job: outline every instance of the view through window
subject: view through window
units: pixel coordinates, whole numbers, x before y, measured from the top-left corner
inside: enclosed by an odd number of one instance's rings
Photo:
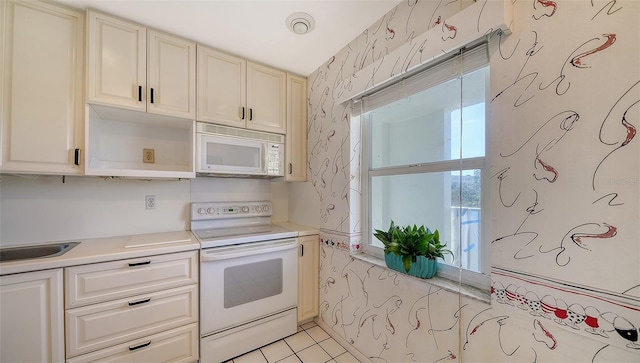
[[[366,182],[364,199],[365,227],[371,243],[364,250],[382,256],[382,244],[372,235],[375,229],[387,230],[391,220],[397,225],[423,225],[440,232],[440,238],[454,253],[454,258],[447,256],[440,274],[452,278],[460,277],[458,268],[463,269],[463,279],[472,284],[488,286],[489,282],[483,276],[488,276],[488,245],[483,237],[488,209],[484,202],[486,170],[485,145],[489,68],[486,60],[472,62],[466,66],[458,57],[416,75],[417,80],[408,79],[363,99],[360,105],[362,109],[364,178]]]

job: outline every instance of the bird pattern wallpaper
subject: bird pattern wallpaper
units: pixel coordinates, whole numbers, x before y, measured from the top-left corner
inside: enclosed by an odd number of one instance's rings
[[[309,76],[308,177],[321,203],[320,312],[318,320],[373,362],[436,362],[449,360],[467,362],[546,362],[551,361],[614,362],[640,361],[640,141],[636,135],[640,122],[640,2],[632,0],[405,0],[338,52]],[[487,122],[490,196],[488,213],[490,237],[485,243],[491,255],[490,291],[484,291],[485,299],[461,291],[459,283],[437,283],[406,276],[357,256],[369,237],[361,231],[361,127],[349,99],[478,39],[488,39],[490,64],[490,90],[487,102],[490,116]]]

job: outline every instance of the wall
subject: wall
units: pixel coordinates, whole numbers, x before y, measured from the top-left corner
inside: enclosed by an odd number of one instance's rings
[[[0,184],[0,241],[3,246],[55,241],[185,230],[190,230],[190,202],[271,200],[271,181],[260,179],[206,178],[177,181],[119,180],[107,178],[83,177],[66,177],[63,184],[61,176],[23,176],[3,175]],[[274,192],[280,202],[274,203],[273,220],[286,220],[288,204],[282,202],[287,190],[280,188]],[[156,195],[157,207],[153,210],[145,210],[145,195]]]
[[[480,31],[488,9],[495,1],[462,2],[418,1],[402,2],[309,76],[309,145],[310,183],[320,204],[319,216],[321,230],[320,321],[375,362],[459,360],[465,362],[581,361],[604,362],[637,362],[640,358],[637,334],[640,327],[640,194],[640,151],[636,131],[640,121],[640,30],[639,26],[640,2],[599,0],[585,1],[507,0],[513,7],[512,34],[494,33],[490,36],[491,89],[488,154],[491,161],[491,222],[492,287],[490,304],[459,294],[455,285],[445,288],[396,273],[350,256],[363,242],[360,235],[359,126],[348,105],[340,103],[360,82],[374,84],[373,77],[389,77],[389,73],[363,76],[361,71],[398,49],[408,50],[390,61],[408,67],[415,57],[454,41],[457,35]],[[457,23],[447,22],[468,9],[475,11],[475,20]],[[439,35],[421,43],[412,41],[429,29]],[[290,201],[290,210],[301,208]]]
[[[321,207],[320,200],[317,191],[310,182],[305,183],[297,182],[295,183],[288,183],[288,221],[315,228],[320,228],[320,220],[318,216],[320,215]],[[311,176],[309,171],[309,173],[309,179]]]
[[[2,234],[0,238],[3,245],[32,243],[52,241],[183,230],[188,230],[189,210],[189,181],[161,181],[117,180],[83,177],[66,177],[63,184],[61,176],[27,176],[23,177],[3,175],[2,180],[0,220]],[[157,208],[153,210],[145,210],[145,195],[156,195]]]

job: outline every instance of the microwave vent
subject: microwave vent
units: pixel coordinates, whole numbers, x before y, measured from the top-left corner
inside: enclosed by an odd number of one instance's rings
[[[269,133],[229,127],[206,123],[202,123],[198,122],[197,131],[202,132],[224,135],[245,138],[254,139],[272,142],[277,143],[284,143],[284,135]]]

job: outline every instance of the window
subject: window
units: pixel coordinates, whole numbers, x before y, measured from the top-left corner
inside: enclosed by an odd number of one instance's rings
[[[439,230],[441,240],[454,252],[455,258],[448,257],[440,264],[439,275],[480,287],[489,288],[489,244],[484,236],[488,220],[488,161],[485,155],[486,140],[487,98],[489,86],[489,71],[487,49],[484,44],[466,52],[461,52],[449,59],[401,81],[362,98],[354,104],[354,117],[360,117],[363,131],[363,230],[370,243],[364,246],[365,252],[383,257],[382,244],[372,235],[375,229],[387,230],[391,219],[398,225],[416,224]]]

